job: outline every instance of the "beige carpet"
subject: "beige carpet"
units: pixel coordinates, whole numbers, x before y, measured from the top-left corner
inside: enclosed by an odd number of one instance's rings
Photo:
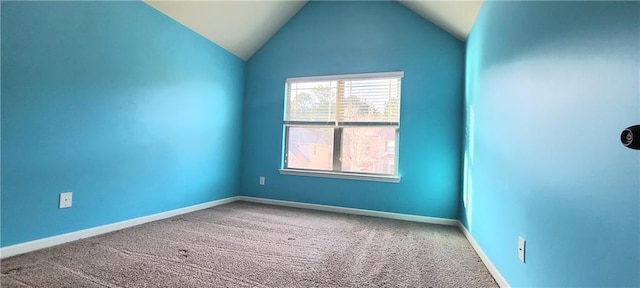
[[[235,202],[216,207],[13,257],[2,260],[0,284],[4,287],[497,287],[496,283],[457,227],[452,227],[279,207],[242,202]]]

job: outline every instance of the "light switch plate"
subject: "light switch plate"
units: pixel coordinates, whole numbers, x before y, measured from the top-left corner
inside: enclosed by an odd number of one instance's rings
[[[520,236],[518,238],[518,257],[524,264],[525,262],[525,256],[526,240]]]
[[[72,192],[63,192],[65,193],[60,193],[59,204],[59,208],[68,208],[72,206]]]

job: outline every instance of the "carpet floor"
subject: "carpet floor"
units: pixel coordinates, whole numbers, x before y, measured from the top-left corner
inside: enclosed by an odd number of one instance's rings
[[[444,226],[282,207],[243,202],[235,202],[65,244],[4,259],[0,263],[1,271],[0,286],[5,287],[497,287],[497,284],[461,232],[457,227]]]

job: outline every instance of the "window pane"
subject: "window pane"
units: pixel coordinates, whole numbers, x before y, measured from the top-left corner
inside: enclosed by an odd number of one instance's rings
[[[400,78],[382,78],[380,79],[367,79],[359,80],[339,81],[338,93],[343,96],[339,99],[341,103],[338,106],[338,122],[399,122],[400,104]]]
[[[308,127],[289,127],[287,147],[287,168],[311,169],[322,170],[332,170],[333,166],[333,153],[334,133],[332,128]]]
[[[355,127],[353,128],[344,128],[342,136],[342,171],[349,172],[387,174],[394,174],[395,170],[395,155],[396,127]]]
[[[312,82],[288,83],[288,92],[287,96],[288,100],[286,117],[287,121],[319,121],[328,122],[335,121],[336,97],[336,81],[330,81],[326,82]]]

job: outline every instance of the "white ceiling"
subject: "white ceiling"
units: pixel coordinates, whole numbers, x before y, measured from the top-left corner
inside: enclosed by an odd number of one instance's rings
[[[482,0],[458,1],[433,1],[397,0],[402,4],[421,16],[444,29],[459,39],[465,40],[472,27],[482,4]]]
[[[168,1],[144,0],[144,2],[244,60],[248,59],[258,50],[288,21],[308,2],[299,0],[289,1],[248,1],[238,0],[216,1],[199,1],[177,0]],[[446,1],[415,1],[399,0],[400,3],[462,40],[466,39],[482,3],[482,0],[458,1],[454,0]]]
[[[163,13],[246,61],[261,47],[290,19],[303,7],[306,1],[181,1],[157,1],[143,0],[148,4]]]

